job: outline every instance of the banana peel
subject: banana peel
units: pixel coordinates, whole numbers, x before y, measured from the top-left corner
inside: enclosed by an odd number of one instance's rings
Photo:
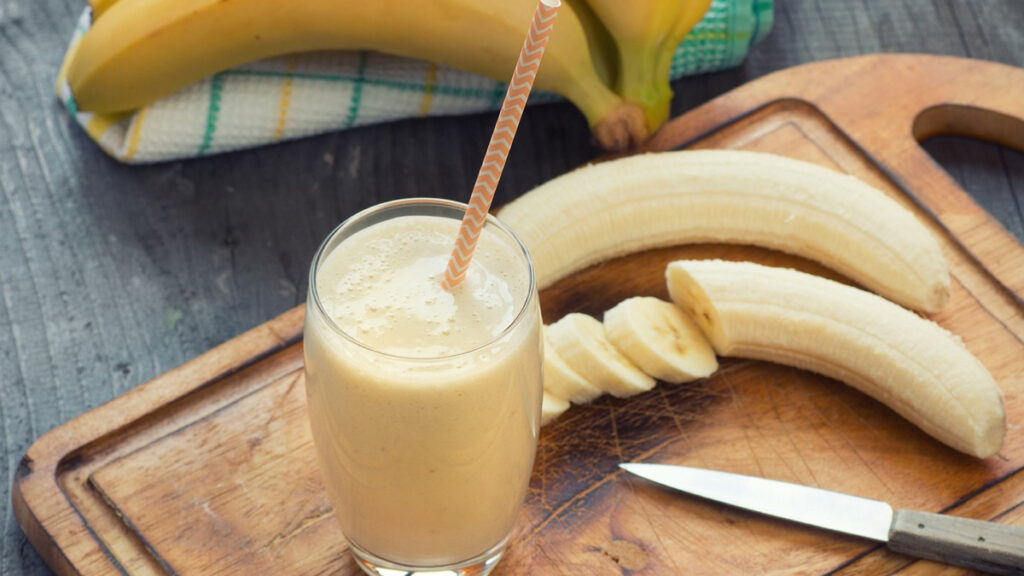
[[[93,0],[98,16],[69,59],[65,74],[79,110],[102,114],[119,113],[137,108],[213,74],[260,58],[316,50],[374,50],[400,56],[424,59],[505,82],[510,77],[535,5],[533,0],[488,1],[436,0],[425,2],[322,0],[283,4],[274,0]],[[551,36],[534,87],[561,94],[583,111],[599,145],[610,150],[624,150],[645,140],[650,134],[642,107],[625,101],[604,81],[612,75],[607,58],[593,56],[591,50],[600,46],[569,6],[563,6]]]

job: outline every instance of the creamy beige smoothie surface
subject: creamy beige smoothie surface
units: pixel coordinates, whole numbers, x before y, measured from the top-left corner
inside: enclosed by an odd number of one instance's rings
[[[400,356],[426,358],[457,354],[477,347],[494,338],[510,325],[523,302],[528,285],[527,271],[522,265],[515,246],[495,241],[481,241],[465,283],[450,293],[442,288],[441,281],[458,229],[458,222],[443,217],[400,217],[355,234],[329,256],[318,273],[317,289],[326,313],[348,334],[371,348]]]
[[[346,537],[364,550],[391,561],[420,566],[440,565],[469,559],[500,543],[510,531],[526,491],[539,425],[541,356],[538,307],[531,305],[521,326],[507,332],[529,295],[528,269],[517,244],[485,229],[466,280],[450,294],[441,288],[441,279],[459,224],[455,220],[422,216],[395,218],[353,234],[325,258],[317,272],[317,292],[326,314],[361,346],[344,337],[311,310],[307,315],[305,347],[310,419],[326,485]]]

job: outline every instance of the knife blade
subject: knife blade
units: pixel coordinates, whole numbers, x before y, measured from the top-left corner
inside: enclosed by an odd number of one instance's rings
[[[910,510],[895,510],[885,502],[807,486],[756,477],[690,467],[641,463],[620,463],[620,467],[630,473],[666,487],[763,514],[886,543],[890,551],[997,574],[1024,575],[1024,528],[965,518]]]

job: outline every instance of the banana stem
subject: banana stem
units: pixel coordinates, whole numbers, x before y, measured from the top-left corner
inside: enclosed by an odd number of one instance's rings
[[[668,73],[661,74],[659,69],[661,42],[655,41],[620,43],[619,50],[621,66],[617,81],[617,90],[627,101],[643,107],[648,131],[654,133],[668,118],[672,93],[668,83]]]

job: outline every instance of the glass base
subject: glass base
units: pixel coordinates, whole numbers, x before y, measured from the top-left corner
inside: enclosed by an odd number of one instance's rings
[[[446,566],[409,566],[395,563],[378,557],[362,549],[356,544],[349,542],[349,546],[356,562],[364,572],[370,576],[486,576],[493,570],[503,555],[507,539],[485,552],[473,558]]]

